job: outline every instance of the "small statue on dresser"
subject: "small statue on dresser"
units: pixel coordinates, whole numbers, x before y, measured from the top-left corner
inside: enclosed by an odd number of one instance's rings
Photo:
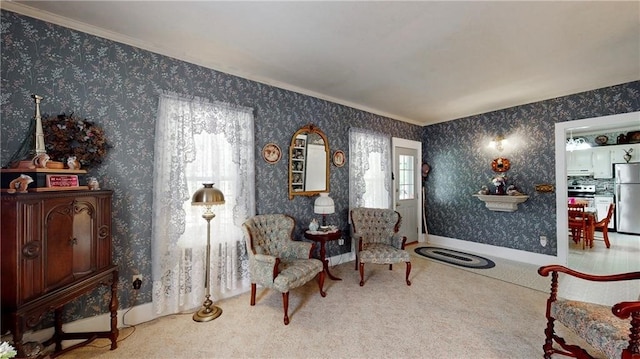
[[[79,161],[76,158],[76,156],[70,156],[67,160],[67,165],[69,169],[74,170],[79,170],[81,166]]]
[[[21,174],[19,177],[11,181],[7,190],[7,193],[13,194],[14,193],[27,193],[27,189],[29,184],[33,182],[33,180],[31,176],[25,174]]]

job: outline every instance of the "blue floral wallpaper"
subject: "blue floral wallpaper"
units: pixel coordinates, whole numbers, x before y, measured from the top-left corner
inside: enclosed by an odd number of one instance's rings
[[[428,230],[430,234],[544,254],[555,255],[557,247],[555,193],[535,193],[535,184],[555,183],[555,123],[560,122],[636,111],[640,111],[640,81],[628,83],[478,115],[425,127],[423,134],[423,159],[432,166],[425,183]],[[495,175],[491,167],[492,160],[498,157],[510,159],[511,167],[506,173],[509,182],[531,197],[521,205],[514,213],[494,212],[485,208],[484,203],[472,196],[484,185],[492,189],[491,178]],[[509,141],[502,152],[487,148],[487,143],[501,133]],[[549,241],[545,248],[540,245],[539,238],[543,234]]]
[[[297,129],[309,123],[316,125],[326,133],[332,151],[341,150],[348,156],[348,127],[365,127],[392,136],[421,141],[423,128],[417,126],[230,75],[3,10],[1,14],[1,162],[4,166],[25,137],[29,121],[33,118],[34,106],[31,94],[43,96],[41,110],[43,114],[55,115],[65,112],[94,121],[103,127],[112,148],[103,164],[91,170],[89,174],[98,178],[102,187],[114,190],[113,213],[114,258],[120,269],[119,297],[121,309],[151,301],[151,282],[144,282],[135,304],[130,280],[135,273],[151,279],[151,231],[152,171],[155,122],[159,91],[163,90],[251,107],[255,110],[257,213],[286,213],[297,219],[296,237],[302,238],[302,230],[314,216],[312,210],[314,197],[298,197],[288,200],[287,154],[275,165],[264,162],[260,152],[266,143],[275,142],[287,153],[291,137]],[[327,218],[348,233],[348,164],[340,168],[330,166],[331,195],[336,202],[336,213]],[[105,311],[102,298],[107,293],[99,292],[82,298],[67,306],[68,316],[72,319],[94,315]],[[328,245],[328,255],[333,256],[350,251],[351,245],[348,239],[342,247],[333,242]]]

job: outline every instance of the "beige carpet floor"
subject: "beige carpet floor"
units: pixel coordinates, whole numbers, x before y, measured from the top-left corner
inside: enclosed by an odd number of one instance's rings
[[[106,340],[99,339],[88,346],[66,353],[62,358],[404,358],[543,358],[542,346],[544,339],[546,293],[425,259],[412,257],[413,269],[411,274],[412,286],[406,286],[404,279],[404,265],[394,266],[393,272],[381,265],[368,265],[365,269],[365,286],[358,286],[359,276],[352,261],[332,267],[332,272],[344,281],[325,281],[326,298],[319,296],[316,281],[290,292],[290,326],[283,325],[281,293],[259,288],[256,307],[249,306],[249,292],[216,303],[223,309],[222,317],[207,323],[196,323],[191,318],[191,313],[167,316],[129,328],[122,329],[118,349],[110,351]],[[561,327],[557,330],[570,341],[588,348],[586,344]]]

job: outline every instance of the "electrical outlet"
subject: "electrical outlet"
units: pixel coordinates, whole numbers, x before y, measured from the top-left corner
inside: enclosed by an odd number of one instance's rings
[[[547,243],[547,237],[545,236],[540,236],[540,244],[544,247],[546,247]]]
[[[341,237],[338,241],[339,245],[344,245],[344,239],[342,238]]]
[[[133,288],[137,290],[141,288],[143,276],[141,275],[133,275],[132,280],[132,284]]]

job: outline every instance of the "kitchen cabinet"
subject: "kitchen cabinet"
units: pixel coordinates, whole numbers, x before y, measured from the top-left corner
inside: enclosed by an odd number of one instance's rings
[[[570,176],[588,176],[593,174],[592,150],[588,149],[587,150],[583,150],[567,151],[567,174]]]
[[[625,151],[632,149],[631,156],[632,156],[630,162],[640,162],[640,142],[635,144],[627,144],[621,145],[609,146],[612,152],[612,163],[626,163],[626,160],[624,159]]]
[[[613,177],[612,164],[612,151],[607,147],[603,147],[601,148],[593,148],[592,150],[593,171],[593,177],[597,179],[607,179]]]
[[[53,336],[43,344],[48,345],[55,343],[54,356],[98,338],[107,338],[111,340],[111,349],[117,348],[117,312],[118,306],[117,293],[118,275],[117,266],[112,263],[111,220],[111,205],[112,191],[99,191],[72,190],[68,191],[35,192],[2,196],[1,256],[2,281],[1,286],[2,332],[10,331],[19,357],[25,356],[22,340],[23,332],[35,328],[49,311],[54,311],[55,329]],[[62,330],[64,305],[100,286],[107,286],[110,290],[111,297],[107,305],[111,315],[109,332],[67,333]],[[62,340],[87,339],[83,342],[62,350]]]

